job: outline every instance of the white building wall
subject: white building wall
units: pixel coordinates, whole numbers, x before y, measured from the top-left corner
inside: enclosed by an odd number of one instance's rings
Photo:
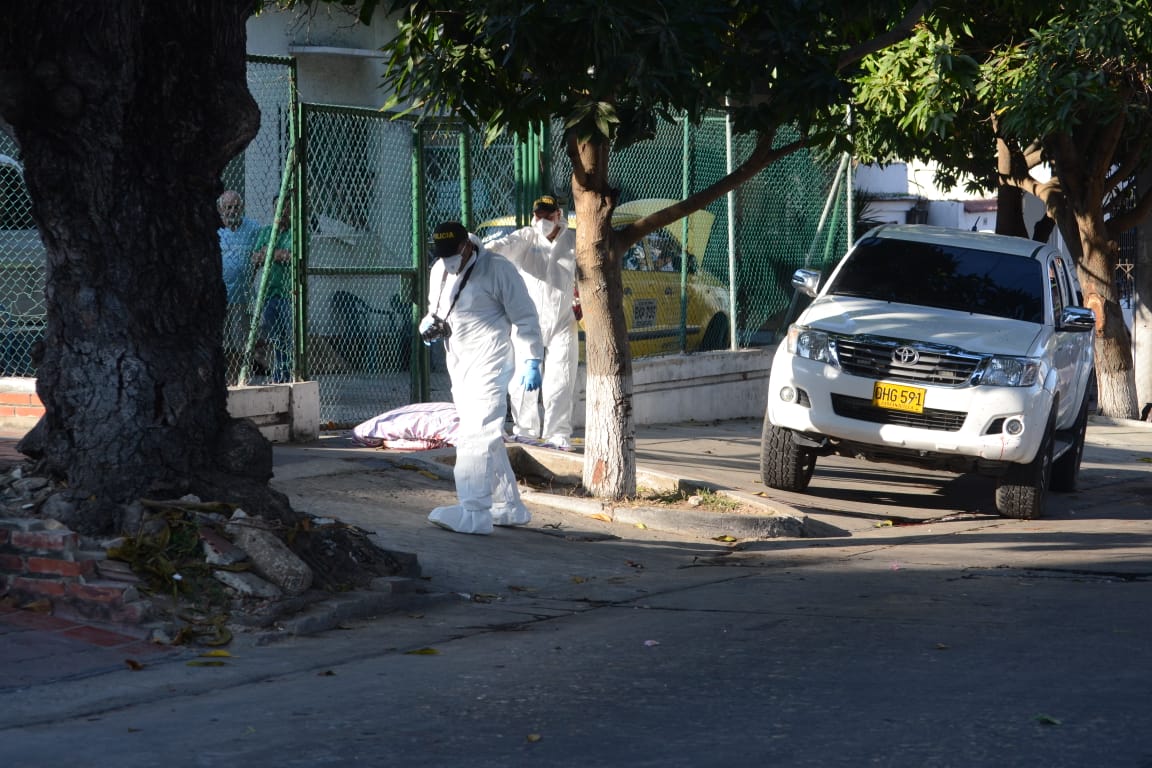
[[[379,88],[385,60],[379,50],[392,36],[395,27],[379,19],[369,27],[359,24],[353,11],[326,4],[311,10],[266,10],[250,18],[247,25],[249,55],[292,56],[297,59],[298,87],[301,99],[307,102],[378,108],[386,99],[387,93]]]

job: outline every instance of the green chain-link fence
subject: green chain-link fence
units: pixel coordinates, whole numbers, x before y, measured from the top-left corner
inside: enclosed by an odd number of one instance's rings
[[[415,190],[412,166],[416,136],[409,121],[393,121],[378,111],[304,104],[303,114],[305,145],[306,296],[306,371],[320,383],[322,421],[343,427],[419,399],[425,369],[418,364],[415,298],[420,285],[419,246],[414,231]]]
[[[280,277],[264,283],[251,255],[260,240],[244,240],[237,251],[249,257],[240,272],[240,308],[229,311],[225,332],[229,382],[260,383],[275,378],[276,351],[283,352],[290,377],[319,380],[322,423],[342,428],[413,401],[451,399],[440,349],[421,346],[412,331],[423,311],[427,293],[427,234],[440,221],[459,218],[472,230],[524,224],[535,196],[547,192],[569,201],[571,170],[557,123],[523,141],[506,137],[485,148],[480,136],[452,120],[413,122],[366,109],[295,103],[295,68],[291,59],[254,57],[249,60],[248,85],[261,110],[261,131],[224,173],[223,186],[240,194],[253,227],[266,227],[275,219],[277,193],[284,189],[292,229],[286,240],[293,260]],[[801,265],[826,266],[844,252],[844,193],[831,195],[836,168],[799,152],[776,163],[702,212],[647,237],[627,255],[625,279],[627,317],[634,356],[774,343],[786,323],[791,297],[790,274]],[[754,147],[751,137],[730,137],[722,115],[690,127],[679,121],[661,124],[654,139],[614,153],[610,177],[621,192],[618,224],[709,186],[739,164]],[[43,330],[43,247],[30,219],[17,148],[0,133],[0,351],[4,375],[33,375],[29,349]],[[283,296],[292,310],[269,313],[269,305]]]
[[[780,336],[793,292],[789,279],[796,267],[833,261],[843,253],[846,236],[842,215],[820,216],[832,193],[832,211],[842,211],[844,202],[834,183],[837,168],[802,151],[778,160],[735,191],[713,202],[705,210],[646,238],[625,260],[626,310],[634,356],[731,347],[733,330],[737,347],[771,344]],[[636,213],[648,213],[657,206],[644,200],[678,200],[710,186],[744,161],[754,148],[755,137],[729,135],[724,116],[712,116],[696,127],[680,121],[660,124],[655,138],[613,154],[610,183],[622,191],[616,221],[624,223]],[[552,133],[550,189],[565,197],[570,184],[571,165],[564,151],[558,125]],[[657,274],[656,262],[671,249],[668,264],[680,280]],[[796,138],[785,131],[778,141],[783,144]]]
[[[0,132],[0,375],[23,377],[34,375],[32,347],[43,335],[45,320],[44,284],[45,278],[45,251],[31,213],[31,204],[23,178],[23,168],[16,145],[6,134]]]
[[[227,355],[227,378],[231,385],[290,379],[297,369],[293,296],[298,296],[293,262],[280,261],[274,256],[267,280],[264,276],[263,259],[253,255],[271,240],[274,245],[288,245],[294,260],[299,260],[299,248],[290,247],[299,236],[280,234],[277,227],[270,228],[276,218],[277,200],[282,188],[288,192],[285,211],[292,212],[296,188],[289,150],[295,133],[295,66],[292,58],[250,57],[247,70],[248,87],[261,112],[260,129],[243,153],[233,160],[225,170],[222,180],[224,189],[238,192],[243,202],[244,223],[233,233],[222,231],[221,243],[229,307],[224,329],[224,345]]]

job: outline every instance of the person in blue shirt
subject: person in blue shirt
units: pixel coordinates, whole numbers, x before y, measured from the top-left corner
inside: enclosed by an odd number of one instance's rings
[[[217,199],[217,209],[223,226],[218,229],[223,269],[223,276],[227,297],[227,310],[224,327],[223,344],[228,360],[228,376],[230,382],[234,381],[239,371],[239,364],[246,340],[250,323],[250,312],[252,268],[251,256],[260,228],[258,223],[244,215],[244,202],[239,193],[233,190],[227,190]]]

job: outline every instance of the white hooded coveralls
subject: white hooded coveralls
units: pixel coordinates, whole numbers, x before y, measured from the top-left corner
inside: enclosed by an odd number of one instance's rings
[[[443,340],[454,401],[459,418],[454,474],[459,505],[435,509],[429,519],[463,533],[490,533],[494,524],[525,524],[531,517],[522,501],[504,443],[506,392],[515,371],[515,359],[541,359],[543,352],[536,311],[517,270],[510,262],[483,249],[475,235],[468,235],[475,249],[472,261],[457,275],[445,274],[443,262],[437,259],[430,271],[428,312],[447,320],[452,336]]]
[[[489,243],[487,248],[504,256],[519,269],[538,314],[544,348],[542,384],[539,391],[527,392],[517,379],[513,381],[509,391],[514,422],[514,434],[551,441],[561,437],[566,443],[572,434],[573,399],[579,360],[579,328],[572,307],[575,284],[575,232],[567,228],[551,242],[529,225]],[[543,422],[540,417],[538,402],[543,399]],[[517,357],[518,368],[523,361]]]

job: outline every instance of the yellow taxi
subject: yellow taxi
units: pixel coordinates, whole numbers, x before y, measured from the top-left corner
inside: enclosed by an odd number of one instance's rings
[[[681,267],[686,255],[687,295],[685,338],[687,352],[728,348],[729,341],[728,292],[724,283],[699,267],[698,255],[704,253],[715,216],[706,211],[698,211],[685,218],[679,220],[646,236],[630,248],[623,260],[624,309],[631,352],[634,358],[679,352],[681,325]],[[614,227],[623,226],[677,201],[660,199],[645,199],[622,204],[616,208],[612,221]],[[515,217],[505,216],[483,222],[475,231],[483,242],[489,242],[517,229]],[[569,228],[576,228],[576,217],[569,213]],[[585,332],[581,322],[581,342]],[[581,344],[581,360],[585,356]]]

